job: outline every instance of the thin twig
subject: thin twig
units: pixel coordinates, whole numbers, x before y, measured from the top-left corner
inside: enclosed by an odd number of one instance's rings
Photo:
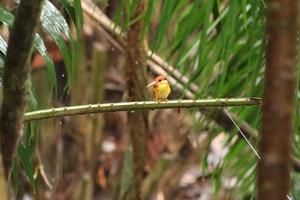
[[[106,112],[127,111],[134,112],[132,111],[144,110],[165,109],[172,108],[176,108],[213,107],[243,106],[261,105],[261,98],[221,98],[219,99],[190,100],[172,100],[165,102],[145,101],[114,103],[94,104],[73,106],[67,107],[52,108],[48,109],[29,112],[25,113],[24,121],[30,121],[57,117],[66,116],[86,114],[101,113]]]
[[[43,165],[39,149],[37,149],[37,159],[39,164],[38,165],[38,169],[40,172],[42,178],[45,183],[49,189],[52,189],[53,187],[44,169],[44,165]]]
[[[257,158],[261,159],[261,158],[258,153],[257,151],[251,143],[247,138],[243,132],[241,130],[237,124],[233,119],[226,109],[223,109],[224,111],[228,116],[233,123],[235,125],[239,132],[248,144],[253,151],[257,157]]]

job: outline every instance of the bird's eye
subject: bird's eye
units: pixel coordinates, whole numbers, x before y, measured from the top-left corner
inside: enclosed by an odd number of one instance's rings
[[[161,80],[158,81],[161,82]]]

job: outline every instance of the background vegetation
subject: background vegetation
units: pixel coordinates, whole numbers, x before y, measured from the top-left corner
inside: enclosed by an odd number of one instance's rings
[[[184,99],[234,97],[262,97],[264,84],[267,6],[263,0],[197,0],[193,1],[183,0],[99,0],[92,2],[85,0],[61,0],[51,1],[45,0],[42,4],[41,17],[34,36],[32,54],[30,61],[30,81],[28,111],[34,111],[45,108],[108,102],[122,102],[140,100],[153,100],[152,92],[145,89],[145,84],[158,74],[166,75],[172,86],[172,93],[169,99]],[[256,168],[259,159],[240,132],[243,132],[253,146],[257,150],[260,129],[262,121],[261,110],[258,106],[242,107],[223,109],[218,108],[200,109],[185,109],[159,110],[146,112],[118,112],[77,116],[68,116],[24,123],[17,146],[17,155],[13,161],[11,180],[14,195],[19,199],[25,196],[41,199],[254,199],[257,193]],[[6,57],[8,36],[14,21],[18,4],[13,1],[1,1],[0,16],[1,25],[0,50],[0,84],[2,81],[4,64]],[[293,138],[292,179],[289,196],[295,199],[300,198],[300,183],[299,179],[300,163],[299,128],[299,85],[297,84],[297,106],[294,117],[295,125]]]

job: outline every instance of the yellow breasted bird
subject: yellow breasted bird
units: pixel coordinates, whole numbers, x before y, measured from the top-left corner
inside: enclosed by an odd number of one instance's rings
[[[154,94],[156,101],[167,101],[167,99],[171,91],[170,85],[169,84],[165,76],[159,76],[155,78],[154,81],[147,85],[147,87],[154,86]]]

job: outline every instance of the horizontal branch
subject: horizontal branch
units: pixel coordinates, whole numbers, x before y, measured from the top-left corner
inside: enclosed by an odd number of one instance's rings
[[[52,109],[39,110],[31,112],[27,112],[25,115],[24,121],[30,121],[57,117],[66,116],[87,114],[100,113],[106,112],[127,111],[150,110],[158,109],[181,108],[191,108],[198,107],[196,108],[205,107],[219,107],[238,106],[242,106],[261,105],[261,98],[221,98],[219,99],[192,100],[170,100],[166,102],[144,101],[131,102],[115,103],[111,103],[95,104],[72,106],[68,107],[50,108]]]

